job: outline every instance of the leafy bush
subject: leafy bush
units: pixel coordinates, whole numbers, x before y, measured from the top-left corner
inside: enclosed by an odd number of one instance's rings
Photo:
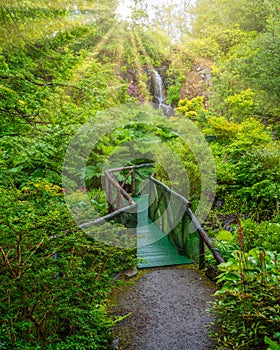
[[[280,345],[279,345],[270,339],[271,338],[265,337],[264,340],[266,344],[269,344],[269,348],[266,350],[280,350]],[[279,339],[280,337],[280,333],[277,333],[278,337]]]
[[[240,128],[239,124],[230,122],[224,117],[222,116],[212,116],[212,117],[208,119],[209,126],[210,127],[206,128],[205,132],[211,135],[216,135],[216,138],[219,143],[224,144],[228,144],[231,140],[235,139],[240,129]]]
[[[213,80],[214,92],[210,99],[212,104],[219,113],[226,114],[228,107],[227,98],[230,96],[237,96],[249,88],[254,92],[254,104],[252,108],[247,104],[246,110],[250,107],[250,111],[254,113],[254,116],[270,116],[270,125],[274,124],[277,129],[279,114],[279,105],[277,102],[279,98],[279,55],[275,53],[275,48],[279,45],[280,39],[279,32],[274,37],[274,31],[280,25],[275,23],[275,28],[271,29],[271,32],[262,33],[254,38],[248,40],[245,44],[241,44],[233,48],[225,60],[221,60],[217,65],[213,73]]]
[[[280,244],[279,240],[280,234],[280,224],[266,221],[260,222],[262,223],[257,223],[249,219],[242,221],[242,227],[244,235],[244,245],[247,251],[255,247],[260,247],[267,250],[276,251],[280,254]]]
[[[215,157],[217,169],[218,189],[217,194],[219,198],[224,200],[228,199],[231,203],[225,203],[225,207],[233,206],[234,201],[240,204],[238,212],[243,213],[251,213],[257,220],[271,218],[277,214],[277,210],[279,198],[279,145],[277,141],[273,141],[270,134],[263,124],[259,121],[253,118],[247,118],[241,123],[234,123],[229,121],[224,117],[211,117],[207,119],[210,126],[205,128],[204,132],[215,135],[217,141],[210,143]]]
[[[104,300],[112,288],[112,276],[124,268],[131,266],[135,263],[133,250],[127,250],[106,246],[97,242],[90,241],[84,233],[78,230],[76,225],[72,220],[66,207],[60,199],[61,193],[59,187],[45,183],[34,184],[25,187],[23,191],[12,188],[1,190],[0,202],[1,206],[0,227],[1,231],[0,244],[0,342],[3,349],[108,349],[110,342],[110,329],[114,320],[108,317]]]
[[[264,349],[264,338],[265,336],[275,339],[276,333],[279,329],[280,319],[280,305],[279,307],[280,293],[279,287],[280,277],[279,262],[280,258],[279,254],[274,253],[258,249],[254,249],[247,253],[240,251],[235,251],[227,262],[219,265],[219,269],[223,272],[219,275],[218,282],[224,285],[215,293],[217,299],[213,304],[211,309],[216,318],[214,322],[215,327],[212,334],[217,341],[219,346],[221,346],[225,349]]]
[[[181,89],[183,84],[177,81],[175,84],[171,85],[168,86],[167,91],[167,103],[168,103],[174,106],[179,102]]]
[[[248,117],[252,116],[253,114],[253,110],[254,100],[253,102],[254,93],[249,89],[243,91],[238,94],[233,95],[226,98],[225,101],[228,107],[228,109],[227,113],[233,121],[242,121]]]
[[[207,112],[205,109],[204,104],[204,96],[200,96],[190,100],[188,99],[184,99],[179,101],[178,108],[177,106],[176,111],[184,115],[190,119],[193,120],[199,120],[199,116],[201,117],[203,116],[205,120],[205,116]]]

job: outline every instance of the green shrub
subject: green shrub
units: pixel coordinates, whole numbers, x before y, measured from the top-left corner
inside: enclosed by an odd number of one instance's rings
[[[178,104],[180,97],[181,87],[182,89],[182,84],[178,82],[175,83],[175,84],[168,86],[167,91],[167,103],[169,103],[174,106]]]
[[[269,344],[269,348],[266,350],[280,350],[280,345],[279,345],[270,339],[271,338],[265,337],[264,340],[266,344]],[[278,337],[279,339],[280,337],[280,333],[277,333]]]
[[[77,225],[73,222],[65,205],[60,198],[61,194],[59,187],[49,184],[35,183],[25,187],[23,191],[12,188],[1,190],[0,203],[1,207],[0,226],[1,233],[0,243],[0,342],[7,349],[108,349],[110,342],[110,329],[114,320],[107,316],[105,300],[112,288],[112,276],[135,263],[133,251],[107,246],[98,242],[90,241],[84,233],[77,229]]]
[[[280,254],[280,243],[279,239],[280,235],[280,224],[267,221],[264,221],[260,223],[253,222],[255,221],[248,219],[242,221],[242,225],[244,236],[244,244],[247,250],[257,247],[262,248],[266,250],[276,251]]]
[[[225,101],[228,107],[227,113],[229,116],[231,120],[241,122],[247,118],[253,115],[253,108],[254,100],[253,102],[254,93],[249,89],[248,89],[236,94],[235,94],[226,98]]]
[[[200,96],[189,100],[190,99],[184,99],[180,100],[177,109],[176,107],[176,111],[193,121],[197,123],[198,125],[202,127],[206,125],[207,125],[207,120],[209,115],[210,115],[208,111],[205,109],[204,104],[204,96]]]
[[[280,323],[280,308],[279,304],[280,296],[280,291],[279,287],[280,277],[279,265],[280,255],[275,253],[258,249],[254,249],[247,253],[242,251],[235,251],[227,262],[219,265],[219,269],[222,273],[219,275],[218,282],[224,284],[215,294],[217,298],[212,305],[211,311],[215,317],[214,328],[212,335],[219,345],[226,349],[235,349],[260,350],[265,348],[264,339],[265,336],[275,339]]]

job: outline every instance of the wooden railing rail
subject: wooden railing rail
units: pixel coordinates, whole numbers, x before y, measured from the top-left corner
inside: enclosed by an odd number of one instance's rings
[[[152,167],[154,163],[147,163],[138,165],[109,169],[104,171],[105,185],[105,190],[109,207],[109,214],[102,217],[86,223],[79,227],[84,228],[88,227],[93,223],[96,225],[101,225],[109,221],[116,219],[122,215],[128,214],[134,217],[134,222],[137,222],[137,210],[138,204],[134,202],[132,196],[136,194],[135,191],[135,174],[136,170],[146,167]],[[121,184],[114,174],[120,172],[125,171],[130,170]],[[129,178],[131,176],[131,189],[132,195],[129,194],[124,188]]]
[[[105,179],[105,189],[109,205],[110,213],[98,219],[94,220],[95,224],[100,225],[126,213],[132,213],[134,222],[137,222],[137,209],[138,205],[134,201],[132,197],[135,196],[136,185],[135,172],[139,169],[146,167],[153,167],[154,163],[147,163],[138,165],[109,169],[104,171]],[[195,229],[194,232],[197,232],[199,239],[199,268],[205,268],[205,245],[210,250],[218,264],[223,263],[224,260],[219,250],[212,244],[211,240],[203,228],[190,208],[191,204],[186,198],[171,189],[160,181],[155,178],[154,174],[149,178],[155,185],[153,186],[160,186],[164,192],[169,193],[182,208],[182,223],[182,227],[186,224],[183,221],[187,220],[192,223]],[[123,181],[121,183],[114,174],[119,173],[123,171],[128,171]],[[131,179],[129,190],[131,195],[124,189],[130,177]],[[85,223],[85,227],[92,223]]]
[[[205,244],[213,255],[218,264],[223,263],[224,259],[218,249],[212,244],[211,240],[193,213],[190,207],[191,203],[184,197],[171,189],[153,176],[150,177],[152,182],[161,187],[165,191],[169,193],[180,201],[181,204],[185,207],[185,211],[190,219],[196,231],[199,235],[199,267],[204,269],[205,265]],[[184,216],[182,212],[182,216],[181,220],[183,220]]]

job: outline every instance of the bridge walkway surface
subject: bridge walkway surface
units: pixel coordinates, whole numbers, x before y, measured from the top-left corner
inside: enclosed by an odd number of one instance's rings
[[[138,205],[138,213],[137,236],[137,248],[138,268],[158,267],[163,266],[186,264],[190,264],[191,260],[187,257],[179,254],[176,248],[172,244],[165,233],[162,232],[159,227],[148,218],[148,207],[149,195],[143,195],[140,197],[134,197],[133,199]]]
[[[112,348],[122,350],[212,350],[216,346],[208,335],[207,328],[213,319],[206,311],[209,301],[212,301],[215,288],[198,269],[205,268],[205,247],[209,250],[219,264],[225,261],[206,233],[191,210],[189,201],[155,178],[154,174],[149,175],[149,184],[141,187],[137,182],[136,171],[146,168],[146,164],[112,169],[105,171],[105,185],[107,197],[110,204],[110,214],[95,223],[99,224],[111,220],[119,223],[125,227],[128,234],[132,233],[133,241],[137,234],[137,247],[138,267],[145,268],[135,282],[120,292],[116,300],[116,309],[111,311],[117,315],[126,315],[123,320],[117,323],[113,330],[114,340]],[[124,172],[121,177],[116,177],[120,172]],[[182,252],[186,255],[180,255],[178,251]]]

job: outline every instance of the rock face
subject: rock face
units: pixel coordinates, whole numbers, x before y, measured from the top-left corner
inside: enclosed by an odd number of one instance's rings
[[[132,68],[130,68],[125,71],[120,73],[120,74],[122,77],[124,79],[129,83],[137,84],[138,83],[137,78],[137,70]]]
[[[212,80],[211,70],[212,62],[207,60],[199,60],[192,68],[181,90],[180,99],[191,99],[200,96],[204,96],[206,107],[210,94],[209,89],[212,85],[211,78]],[[156,68],[155,70],[151,70],[151,68],[146,66],[142,66],[142,74],[143,70],[147,76],[147,80],[146,82],[148,91],[150,92],[152,103],[157,110],[159,104],[161,109],[163,109],[164,114],[169,117],[174,115],[174,111],[172,108],[165,104],[167,85],[166,83],[167,79],[168,64]],[[131,68],[122,73],[122,77],[130,83],[136,86],[138,85],[137,74],[137,69]],[[157,84],[157,80],[155,77],[155,71],[160,76],[162,85],[161,88],[163,95],[162,100],[159,102],[159,90]]]
[[[169,66],[165,65],[154,69],[150,67],[144,66],[142,67],[141,74],[145,73],[147,77],[146,81],[147,89],[150,94],[150,99],[152,106],[156,109],[161,109],[166,116],[169,117],[173,116],[175,113],[174,109],[166,103],[166,96],[167,98],[166,89],[167,89],[166,82],[166,72]],[[121,74],[122,77],[129,83],[129,87],[128,91],[130,95],[136,98],[140,102],[144,102],[146,98],[142,99],[138,92],[138,86],[139,82],[137,78],[139,72],[135,69],[131,68]]]
[[[205,96],[205,101],[207,102],[209,95],[209,88],[212,84],[211,79],[212,78],[211,71],[211,62],[205,61],[197,63],[193,66],[189,75],[185,82],[181,91],[180,98],[183,99],[187,98],[190,99],[200,96]]]
[[[143,73],[144,71],[147,77],[147,88],[150,92],[152,97],[155,96],[156,90],[155,92],[154,79],[154,74],[152,69],[151,71],[151,67],[146,66],[142,66],[144,67],[141,67],[141,72],[138,72],[136,68],[130,68],[123,72],[119,72],[119,75],[129,83],[133,83],[133,84],[137,85],[139,82],[137,78],[138,73],[144,74]],[[161,77],[162,79],[163,86],[163,90],[166,91],[167,86],[166,85],[166,72],[168,68],[168,66],[164,65],[163,66],[157,67],[156,66],[156,70]],[[156,104],[156,101],[152,101],[155,102]]]

